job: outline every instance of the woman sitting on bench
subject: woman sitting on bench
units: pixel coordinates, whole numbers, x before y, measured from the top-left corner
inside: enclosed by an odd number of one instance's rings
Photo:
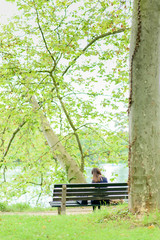
[[[97,168],[93,168],[91,174],[92,172],[93,177],[92,179],[92,183],[108,183],[108,181],[106,177],[102,176],[101,171]],[[97,200],[92,200],[91,203],[94,204],[98,205],[98,209],[100,209],[101,205],[101,201]],[[109,200],[106,200],[105,199],[104,204],[108,205],[110,202]],[[96,206],[93,206],[93,210],[97,209],[96,208]]]

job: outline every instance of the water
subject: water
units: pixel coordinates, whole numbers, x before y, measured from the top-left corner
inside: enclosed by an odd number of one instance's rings
[[[101,171],[103,175],[103,176],[107,177],[109,183],[110,182],[127,182],[128,176],[128,169],[126,165],[127,164],[104,164],[97,167],[103,171]],[[17,197],[13,197],[12,200],[8,201],[9,204],[22,203],[29,203],[32,207],[36,206],[37,198],[38,198],[38,194],[40,191],[40,186],[29,186],[31,187],[27,187],[27,193],[18,198]],[[39,201],[39,205],[43,206],[44,207],[50,207],[49,202],[50,201],[52,201],[52,188],[51,191],[50,195],[42,195]],[[17,169],[7,171],[7,181],[9,177],[10,180],[11,179],[17,174],[17,176],[20,171],[20,167],[15,168]],[[86,168],[86,175],[87,175],[86,179],[89,184],[92,180],[92,176],[91,172],[92,168]]]

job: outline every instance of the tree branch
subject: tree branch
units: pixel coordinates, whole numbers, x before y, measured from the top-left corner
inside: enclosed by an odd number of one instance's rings
[[[10,139],[5,152],[4,153],[2,158],[0,162],[3,163],[4,159],[5,158],[7,154],[14,139],[16,135],[21,129],[25,124],[27,121],[23,121],[13,133]]]
[[[1,148],[3,145],[5,140],[3,138],[4,133],[5,134],[7,127],[7,125],[11,116],[11,114],[10,114],[7,119],[6,125],[3,130],[1,134],[2,135],[1,140],[2,142],[0,146]]]
[[[45,38],[43,31],[41,27],[39,18],[39,14],[34,1],[33,0],[35,9],[36,12],[37,20],[38,27],[41,33],[42,38],[46,48],[54,63],[54,65],[53,69],[55,69],[57,64],[56,61],[53,56],[51,52],[52,51],[50,51]]]
[[[63,77],[70,68],[82,54],[84,54],[85,51],[94,43],[98,40],[108,36],[117,34],[125,31],[126,30],[130,29],[128,28],[123,28],[112,32],[111,31],[107,33],[102,34],[96,37],[90,42],[86,45],[86,47],[82,49],[78,56],[74,58],[70,64],[64,71],[62,74]]]

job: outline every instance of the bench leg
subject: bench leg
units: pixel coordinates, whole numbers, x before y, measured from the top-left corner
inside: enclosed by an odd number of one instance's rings
[[[61,214],[64,215],[66,214],[66,189],[67,191],[66,185],[63,185],[62,188],[62,193],[61,206]]]
[[[66,185],[63,185],[62,188],[62,194],[61,205],[62,206],[58,207],[58,215],[65,215],[66,213]]]
[[[61,215],[61,207],[58,207],[58,215]]]
[[[66,213],[66,207],[65,206],[63,207],[58,207],[58,215],[65,215]]]
[[[66,213],[66,207],[64,203],[61,207],[61,215],[65,215]]]

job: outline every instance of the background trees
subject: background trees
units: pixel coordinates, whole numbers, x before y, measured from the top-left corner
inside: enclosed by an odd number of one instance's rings
[[[29,1],[16,0],[20,13],[6,26],[2,26],[1,45],[1,119],[3,123],[1,129],[1,167],[3,171],[3,181],[7,184],[5,175],[6,169],[19,159],[24,170],[21,176],[21,185],[36,183],[45,187],[58,178],[63,181],[65,176],[59,165],[60,156],[65,161],[61,162],[66,173],[71,166],[72,177],[68,176],[68,180],[75,181],[84,178],[84,166],[100,159],[107,159],[111,161],[126,160],[127,138],[126,130],[127,126],[126,114],[127,104],[128,75],[126,69],[129,37],[128,22],[130,15],[130,5],[123,1]],[[53,131],[58,140],[53,146],[46,135],[49,131]],[[31,102],[33,95],[38,105],[35,112]],[[41,116],[48,121],[48,127],[44,127]],[[66,153],[56,147],[58,143],[65,149]],[[50,178],[46,175],[51,165],[52,167]],[[78,166],[76,171],[71,164]],[[77,177],[77,170],[82,177]],[[49,151],[48,143],[53,150]],[[33,174],[27,173],[30,168]],[[8,146],[10,150],[5,153]],[[41,180],[37,180],[37,174]]]

